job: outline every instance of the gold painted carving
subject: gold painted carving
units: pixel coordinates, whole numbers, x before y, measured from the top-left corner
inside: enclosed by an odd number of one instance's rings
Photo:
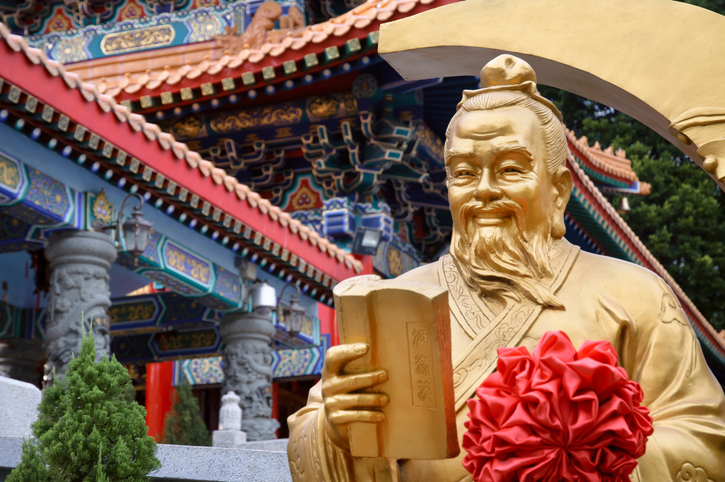
[[[17,164],[0,155],[0,182],[14,191],[19,186],[21,178]]]
[[[319,202],[319,194],[314,191],[304,184],[292,197],[289,204],[291,210],[295,211],[313,209]]]
[[[161,25],[163,26],[152,27],[125,32],[105,35],[101,42],[101,49],[103,53],[107,55],[134,51],[149,48],[156,48],[170,45],[173,41],[175,36],[175,31],[171,25]]]
[[[286,103],[281,105],[266,106],[262,107],[247,109],[238,113],[230,115],[219,115],[212,119],[210,123],[211,128],[215,133],[222,134],[255,127],[263,127],[297,123],[301,121],[303,113],[302,109],[294,103]]]
[[[441,269],[442,275],[439,276],[441,285],[444,281],[447,285],[450,299],[449,305],[455,317],[466,332],[472,339],[488,325],[494,317],[489,308],[480,300],[471,296],[470,291],[461,278],[457,268],[451,258],[446,256],[441,259]]]
[[[694,466],[691,462],[685,462],[682,466],[676,477],[675,482],[715,482],[713,479],[709,478],[707,472],[703,468]]]
[[[664,293],[662,303],[660,318],[663,323],[668,323],[676,322],[684,326],[689,326],[689,323],[684,319],[680,305],[672,292],[662,278],[657,280]]]
[[[340,108],[340,102],[332,96],[319,96],[313,98],[308,101],[307,112],[310,117],[316,120],[326,120],[335,116]]]
[[[689,145],[695,140],[699,141],[697,153],[703,158],[702,168],[707,172],[714,176],[721,182],[725,182],[725,136],[714,139],[703,139],[702,132],[713,131],[723,134],[725,127],[725,108],[718,108],[709,107],[690,109],[671,122],[669,129],[671,133],[684,143]]]
[[[341,94],[337,94],[312,97],[307,99],[306,112],[311,122],[316,122],[326,120],[337,117],[356,116],[358,112],[357,99],[350,93]],[[316,132],[316,125],[313,130],[311,125],[311,132]]]
[[[95,218],[100,220],[107,224],[111,224],[114,210],[113,205],[109,201],[103,189],[94,197],[92,204],[92,212]]]
[[[157,340],[160,347],[163,352],[180,350],[188,348],[201,348],[213,346],[216,341],[217,337],[213,330],[203,330],[192,332],[168,332],[162,333],[158,336]]]
[[[416,133],[416,138],[420,140],[422,145],[424,146],[442,162],[443,162],[443,143],[441,140],[427,125],[421,123],[417,125],[415,135]]]
[[[403,267],[402,256],[400,250],[391,245],[388,248],[386,255],[386,259],[388,271],[391,277],[396,277],[403,274]]]
[[[185,117],[173,124],[171,128],[173,135],[181,139],[191,139],[198,136],[203,126],[202,121],[192,115]]]
[[[182,251],[171,244],[167,244],[165,250],[165,261],[168,267],[181,273],[205,285],[209,283],[211,277],[209,264],[197,258]]]
[[[154,316],[156,312],[156,307],[153,301],[148,300],[143,302],[112,305],[109,311],[109,315],[111,324],[122,322],[141,321],[151,320]]]

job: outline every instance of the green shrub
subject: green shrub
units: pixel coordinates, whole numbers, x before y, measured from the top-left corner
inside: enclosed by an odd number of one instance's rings
[[[166,415],[163,432],[163,442],[169,444],[203,446],[211,446],[211,441],[208,430],[200,415],[200,408],[196,399],[193,395],[191,386],[184,381],[180,386],[178,386],[172,400],[172,408]]]
[[[7,482],[144,482],[149,472],[161,466],[156,456],[157,447],[145,424],[146,410],[134,401],[134,393],[128,372],[114,357],[96,362],[93,336],[83,337],[81,352],[70,363],[65,378],[47,389],[39,406],[38,420],[32,425],[34,439],[24,443],[21,463],[10,474]]]

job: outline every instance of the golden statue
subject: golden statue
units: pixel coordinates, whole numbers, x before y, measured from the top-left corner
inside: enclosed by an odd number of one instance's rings
[[[560,114],[554,105],[537,93],[535,73],[525,61],[502,54],[481,70],[481,90],[466,91],[448,128],[445,155],[453,230],[449,255],[397,278],[438,285],[448,290],[451,323],[450,330],[458,441],[462,438],[468,411],[466,401],[496,366],[496,348],[522,345],[532,350],[545,331],[564,330],[577,348],[586,340],[607,340],[614,346],[629,377],[640,384],[656,428],[631,480],[646,482],[685,481],[725,481],[725,395],[706,365],[697,339],[672,291],[657,275],[631,263],[586,253],[565,240],[564,213],[573,184],[566,165],[567,149]],[[353,422],[378,423],[385,417],[381,411],[401,388],[386,385],[386,371],[345,375],[344,365],[363,356],[369,347],[357,344],[335,346],[327,352],[321,381],[310,392],[307,406],[289,418],[290,436],[288,455],[294,481],[465,481],[473,478],[462,466],[463,450],[457,458],[434,460],[355,459],[350,455],[348,429]],[[359,392],[378,385],[382,393]]]

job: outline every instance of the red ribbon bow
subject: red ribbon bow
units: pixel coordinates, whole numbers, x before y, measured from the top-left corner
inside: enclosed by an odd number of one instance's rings
[[[647,408],[641,405],[643,394],[639,384],[630,380],[625,370],[618,366],[617,352],[608,341],[585,341],[578,352],[565,333],[558,331],[545,333],[532,354],[525,347],[499,348],[497,369],[476,390],[477,397],[467,401],[470,411],[462,444],[467,453],[462,463],[477,482],[602,481],[626,481],[645,451],[647,437],[653,433],[652,421]]]

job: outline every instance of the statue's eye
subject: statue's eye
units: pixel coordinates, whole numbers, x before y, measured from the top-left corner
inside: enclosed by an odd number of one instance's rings
[[[454,173],[454,177],[457,178],[474,177],[475,175],[473,171],[471,170],[465,169],[461,169],[455,172]]]
[[[522,169],[514,166],[509,166],[502,169],[502,173],[505,174],[519,174],[523,172]]]

